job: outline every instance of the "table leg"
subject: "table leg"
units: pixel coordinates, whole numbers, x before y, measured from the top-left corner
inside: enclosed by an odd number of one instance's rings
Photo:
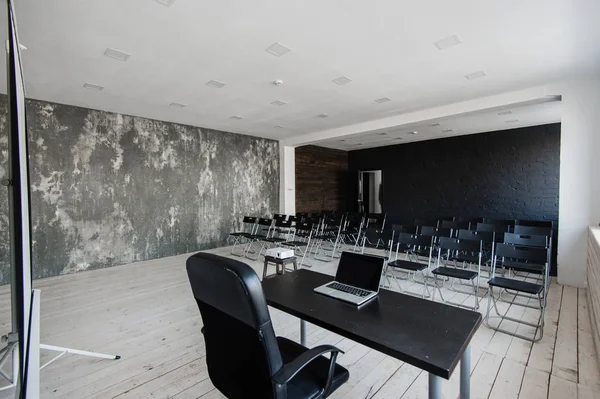
[[[306,346],[306,323],[305,321],[301,319],[300,322],[300,341],[301,345]]]
[[[440,399],[442,398],[441,389],[442,382],[442,378],[431,373],[429,373],[429,377],[428,398],[431,399]]]
[[[460,388],[460,399],[470,399],[470,373],[471,369],[470,364],[471,357],[470,352],[470,343],[465,350],[462,357],[461,361]]]

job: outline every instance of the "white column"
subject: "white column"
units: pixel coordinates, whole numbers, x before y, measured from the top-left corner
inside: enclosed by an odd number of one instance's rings
[[[559,207],[558,252],[558,281],[562,284],[583,287],[586,283],[587,243],[588,225],[597,225],[600,221],[600,164],[598,160],[600,156],[599,140],[600,130],[600,78],[588,78],[567,81],[562,83],[561,91],[563,103],[561,135]]]
[[[282,140],[280,142],[280,213],[288,215],[293,215],[296,213],[295,208],[295,148],[290,146],[285,146]]]

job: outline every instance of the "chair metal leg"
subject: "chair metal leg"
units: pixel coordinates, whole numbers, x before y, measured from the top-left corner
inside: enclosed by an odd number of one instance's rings
[[[300,341],[301,345],[306,346],[306,321],[302,319],[300,319]]]

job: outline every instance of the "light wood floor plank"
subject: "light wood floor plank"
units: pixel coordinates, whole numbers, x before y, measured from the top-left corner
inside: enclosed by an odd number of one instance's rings
[[[565,286],[563,290],[563,295],[560,312],[555,351],[552,367],[552,374],[560,378],[576,383],[578,382],[577,337],[578,333],[577,324],[577,303],[578,299],[577,294],[577,288]]]

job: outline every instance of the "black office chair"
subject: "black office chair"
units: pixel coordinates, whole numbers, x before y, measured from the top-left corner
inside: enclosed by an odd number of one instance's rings
[[[193,293],[200,310],[204,326],[202,330],[205,342],[207,367],[212,384],[229,399],[245,398],[326,398],[349,379],[349,372],[336,363],[337,354],[343,352],[332,345],[323,345],[310,349],[292,341],[275,335],[260,280],[252,268],[241,262],[209,253],[198,253],[187,259],[187,271]],[[331,353],[330,360],[321,355]]]

